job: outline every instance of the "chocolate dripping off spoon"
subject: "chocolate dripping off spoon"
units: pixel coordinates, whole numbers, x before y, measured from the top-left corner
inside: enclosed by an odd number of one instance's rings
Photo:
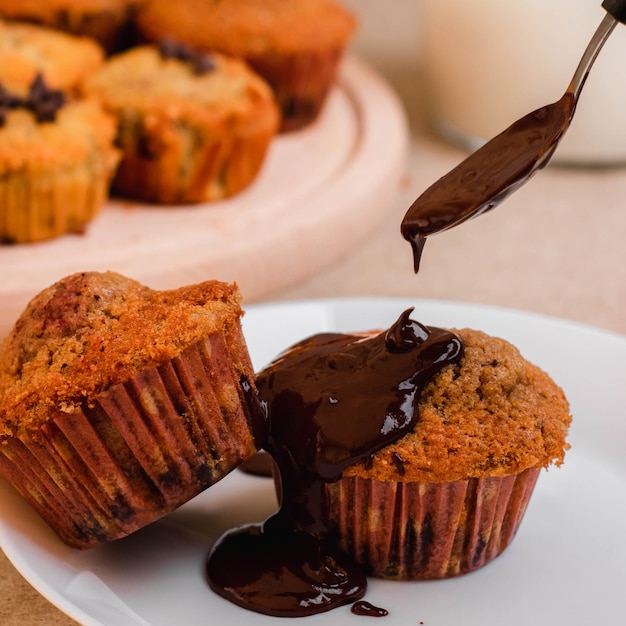
[[[607,12],[589,43],[563,96],[557,101],[532,112],[517,121],[474,152],[457,166],[429,187],[418,197],[405,214],[401,226],[402,235],[412,246],[415,272],[417,273],[426,239],[430,235],[437,234],[493,209],[520,187],[549,162],[564,134],[571,124],[580,93],[595,59],[618,22],[626,23],[626,0],[604,0],[602,6]]]

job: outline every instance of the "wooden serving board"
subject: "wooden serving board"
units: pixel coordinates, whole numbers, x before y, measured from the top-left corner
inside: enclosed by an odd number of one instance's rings
[[[408,133],[404,111],[395,94],[375,72],[354,57],[347,57],[320,119],[302,131],[281,135],[274,141],[260,175],[247,190],[228,200],[191,206],[168,206],[140,205],[121,200],[111,200],[83,235],[70,235],[43,243],[0,246],[0,337],[4,336],[32,297],[62,277],[78,271],[114,270],[160,290],[213,278],[237,282],[246,302],[257,300],[333,264],[364,238],[385,215],[404,172]]]

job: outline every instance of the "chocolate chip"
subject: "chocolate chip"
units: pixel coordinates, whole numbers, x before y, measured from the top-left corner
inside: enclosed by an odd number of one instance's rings
[[[28,97],[25,104],[34,114],[38,122],[50,122],[55,121],[58,110],[64,106],[66,102],[66,96],[61,90],[51,89],[46,85],[42,75],[39,73],[31,85]]]
[[[402,476],[405,474],[405,468],[404,461],[400,455],[396,452],[393,452],[391,456],[393,462],[399,474]]]
[[[172,58],[185,62],[189,64],[194,74],[201,75],[209,72],[215,70],[215,63],[212,57],[209,53],[194,49],[171,38],[165,38],[158,43],[158,50],[163,59]]]

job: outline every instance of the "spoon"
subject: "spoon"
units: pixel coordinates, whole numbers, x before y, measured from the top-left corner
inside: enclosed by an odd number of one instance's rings
[[[526,182],[549,162],[559,142],[571,123],[581,91],[591,68],[599,52],[618,22],[626,23],[626,0],[604,0],[602,6],[607,12],[589,43],[563,96],[557,101],[534,111],[515,122],[501,133],[486,143],[422,193],[409,208],[401,224],[402,235],[412,246],[415,271],[417,274],[426,237],[444,231],[494,208]]]

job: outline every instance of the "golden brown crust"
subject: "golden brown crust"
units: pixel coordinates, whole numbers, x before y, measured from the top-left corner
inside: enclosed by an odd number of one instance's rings
[[[552,463],[561,464],[568,445],[565,439],[571,419],[568,404],[563,392],[542,370],[526,361],[515,347],[502,339],[491,337],[479,331],[466,329],[459,331],[465,346],[464,356],[459,366],[449,366],[436,375],[424,390],[419,403],[420,419],[413,432],[374,455],[371,467],[357,464],[348,468],[344,475],[387,481],[445,482],[476,477],[513,475],[531,467],[546,467]]]
[[[117,161],[117,152],[113,146],[116,130],[116,121],[112,116],[104,111],[98,102],[87,100],[75,100],[69,102],[58,111],[54,121],[47,123],[38,123],[33,113],[24,109],[10,110],[6,115],[5,123],[0,127],[0,171],[4,177],[14,174],[36,175],[64,168],[81,167],[88,169],[90,160],[100,158],[110,163]],[[107,169],[112,170],[111,165]]]
[[[27,0],[0,0],[0,14],[13,18],[34,17],[41,15],[53,15],[60,10],[71,11],[81,11],[85,12],[98,11],[139,4],[142,0]]]
[[[100,46],[94,41],[85,37],[77,37],[47,28],[25,23],[4,21],[0,19],[0,83],[4,88],[24,96],[37,75],[42,74],[47,85],[52,88],[68,90],[79,89],[83,81],[100,67],[104,58],[104,54]]]
[[[87,84],[88,93],[101,100],[106,108],[117,116],[119,121],[119,143],[125,153],[114,184],[116,191],[127,196],[151,202],[172,203],[197,202],[222,198],[238,192],[254,180],[265,158],[268,148],[278,129],[280,116],[272,91],[267,84],[241,61],[217,54],[212,55],[213,69],[201,74],[195,73],[191,64],[174,58],[162,58],[155,46],[142,46],[112,58]]]
[[[43,291],[31,301],[0,349],[0,438],[19,431],[39,428],[55,410],[71,412],[81,404],[88,405],[100,393],[118,383],[124,382],[146,367],[156,366],[176,356],[191,345],[215,332],[232,339],[232,350],[242,363],[249,362],[239,338],[240,296],[235,285],[212,281],[168,291],[154,291],[116,273],[85,272],[68,276]]]
[[[76,35],[91,37],[97,41],[108,51],[113,51],[128,42],[128,37],[136,11],[145,0],[45,0],[0,0],[0,16],[10,19],[30,22]]]
[[[129,108],[143,115],[161,115],[166,119],[182,119],[185,123],[214,124],[227,122],[234,125],[238,118],[246,119],[258,116],[260,111],[249,111],[266,103],[267,108],[272,108],[273,99],[267,84],[239,60],[216,54],[210,55],[215,68],[204,73],[195,73],[192,65],[174,58],[162,58],[156,46],[141,46],[117,55],[105,63],[99,72],[88,81],[87,90],[102,99],[109,108],[117,110]]]
[[[151,0],[139,13],[137,21],[141,33],[151,41],[156,41],[165,36],[171,36],[199,47],[209,47],[244,56],[272,53],[284,54],[313,53],[344,47],[356,28],[356,19],[345,7],[331,0],[221,0],[180,0],[175,3],[165,0]]]

